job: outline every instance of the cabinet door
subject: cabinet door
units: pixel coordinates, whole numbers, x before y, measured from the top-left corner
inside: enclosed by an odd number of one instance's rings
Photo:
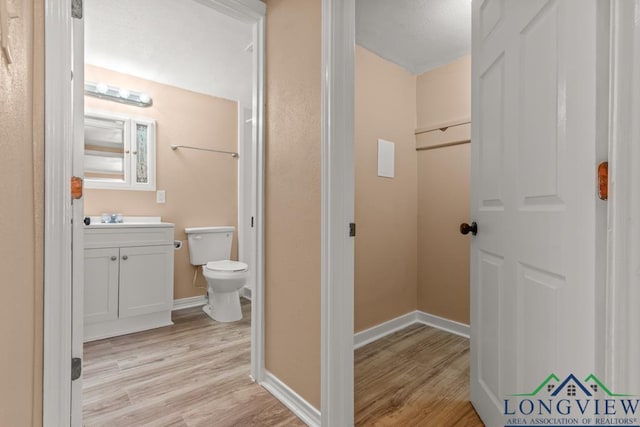
[[[107,248],[105,249],[85,249],[84,313],[84,318],[85,324],[117,319],[118,315],[118,300],[119,248]]]
[[[132,147],[131,168],[131,188],[141,190],[155,190],[155,185],[156,175],[155,170],[156,166],[155,139],[155,122],[150,120],[131,119],[131,141]]]
[[[121,318],[168,310],[172,308],[173,300],[173,245],[163,246],[120,248],[120,280],[119,303],[119,317]]]

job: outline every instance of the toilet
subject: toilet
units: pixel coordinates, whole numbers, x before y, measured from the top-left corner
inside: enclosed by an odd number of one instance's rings
[[[229,260],[231,253],[231,248],[234,230],[234,226],[213,226],[211,227],[193,227],[185,229],[188,239],[190,263],[196,266],[201,266],[203,274],[207,282],[208,294],[208,303],[203,307],[203,311],[213,319],[219,322],[234,322],[242,319],[239,291],[246,283],[249,276],[247,264],[241,262]]]

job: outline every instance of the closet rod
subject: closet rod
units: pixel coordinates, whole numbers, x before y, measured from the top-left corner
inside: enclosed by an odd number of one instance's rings
[[[229,154],[234,158],[238,158],[238,154],[237,152],[233,152],[220,150],[204,148],[190,146],[180,145],[171,145],[170,148],[175,151],[179,148],[191,149],[193,150],[206,151],[220,153],[225,154]]]

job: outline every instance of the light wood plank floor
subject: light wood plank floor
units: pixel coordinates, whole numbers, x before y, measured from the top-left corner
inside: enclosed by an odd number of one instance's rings
[[[469,402],[469,340],[423,325],[413,325],[355,351],[355,422],[357,426],[423,426],[446,427],[456,426],[467,427],[484,426]]]
[[[244,320],[234,324],[223,324],[211,321],[198,307],[174,313],[174,326],[85,344],[84,387],[84,425],[89,426],[304,426],[291,412],[261,387],[249,380],[250,336],[250,304],[243,299]],[[468,340],[429,327],[414,325],[357,350],[355,354],[355,395],[356,426],[433,426],[438,427],[461,426],[483,426],[468,401],[469,363],[469,347]]]
[[[198,308],[174,312],[174,326],[88,343],[84,346],[84,400],[83,417],[85,426],[133,427],[132,426],[305,426],[289,410],[264,389],[250,381],[250,304],[243,299],[243,321],[231,324],[215,323]]]

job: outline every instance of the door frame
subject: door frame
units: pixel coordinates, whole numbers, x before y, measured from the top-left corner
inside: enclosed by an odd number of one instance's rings
[[[640,324],[640,314],[637,309],[640,304],[640,291],[637,287],[637,272],[640,268],[640,245],[638,241],[640,212],[640,175],[637,165],[640,160],[640,123],[637,118],[640,111],[640,27],[635,21],[640,5],[640,0],[611,0],[611,54],[610,75],[609,198],[606,295],[605,376],[613,388],[640,395],[640,368],[636,365],[640,354],[640,337],[635,326]]]
[[[44,300],[43,423],[44,427],[71,425],[72,400],[71,395],[72,321],[72,221],[73,215],[69,189],[73,168],[73,110],[71,68],[73,57],[72,41],[73,21],[71,14],[72,0],[45,0],[45,161],[44,264]],[[256,288],[252,296],[251,349],[251,377],[260,384],[264,377],[264,91],[264,70],[265,4],[258,0],[195,0],[232,17],[254,24],[253,34],[255,70],[252,77],[253,91],[253,118],[256,168]]]
[[[70,76],[72,61],[72,35],[71,0],[45,0],[45,177],[44,246],[44,337],[43,382],[43,426],[71,425],[71,394],[72,284],[72,254],[71,250],[72,228],[72,208],[70,200],[69,187],[72,174],[73,121],[72,108],[72,83]]]
[[[611,0],[610,85],[609,186],[606,260],[606,280],[602,294],[606,294],[605,311],[599,318],[605,320],[599,336],[606,337],[603,358],[605,369],[604,377],[613,388],[640,394],[640,369],[635,362],[640,358],[640,338],[635,329],[628,326],[640,324],[640,312],[631,308],[640,305],[640,290],[634,289],[632,273],[640,270],[640,215],[640,174],[633,161],[640,162],[640,146],[631,142],[640,140],[640,122],[631,120],[631,114],[637,117],[640,111],[640,25],[633,24],[637,12],[640,8],[640,0]],[[355,13],[351,10],[353,0],[323,0],[323,124],[323,157],[334,155],[330,141],[337,133],[348,142],[348,124],[353,130],[352,107],[342,96],[354,93],[353,68],[354,53]],[[347,348],[345,339],[331,333],[331,323],[323,316],[330,315],[353,322],[353,305],[343,304],[331,298],[331,288],[347,297],[353,296],[353,277],[347,272],[338,273],[331,265],[330,253],[324,252],[328,247],[323,246],[323,255],[327,257],[322,266],[323,319],[322,346],[322,416],[323,425],[348,425],[353,422],[353,375],[348,376],[346,364],[349,356],[353,362],[352,348]],[[323,169],[322,187],[330,190],[327,195],[323,189],[323,245],[328,238],[324,223],[330,218],[335,223],[350,221],[352,217],[338,209],[325,211],[327,204],[335,199],[338,203],[353,202],[353,194],[347,189],[330,187],[330,182]],[[352,157],[327,165],[323,158],[323,167],[336,176],[354,174],[354,161]],[[332,122],[339,112],[350,118],[347,126],[340,120]],[[334,349],[333,360],[326,353],[329,348]],[[343,403],[332,401],[336,396],[342,396]],[[628,233],[631,225],[636,235]],[[343,16],[335,16],[338,10],[343,12]],[[341,290],[336,283],[341,283],[345,286]],[[337,280],[330,284],[328,277]]]
[[[354,415],[354,238],[349,236],[349,223],[355,222],[354,203],[355,196],[354,123],[355,76],[354,71],[355,45],[355,0],[322,0],[322,126],[321,224],[321,426],[353,426]]]
[[[238,260],[253,266],[249,254],[256,252],[255,225],[255,210],[256,190],[252,184],[254,180],[253,175],[255,167],[254,162],[256,152],[252,136],[250,142],[246,138],[245,126],[250,120],[253,127],[253,114],[250,106],[238,101],[237,109],[238,113],[238,151],[239,155],[238,162],[238,225],[237,229],[238,251]],[[250,268],[250,276],[248,282],[250,290],[255,287],[254,270]],[[251,117],[246,120],[245,110],[251,110]],[[254,217],[254,224],[247,223],[247,219],[252,216]],[[246,292],[243,287],[240,291],[241,296],[247,297]],[[248,196],[246,201],[244,195]],[[251,298],[250,293],[248,297]]]

